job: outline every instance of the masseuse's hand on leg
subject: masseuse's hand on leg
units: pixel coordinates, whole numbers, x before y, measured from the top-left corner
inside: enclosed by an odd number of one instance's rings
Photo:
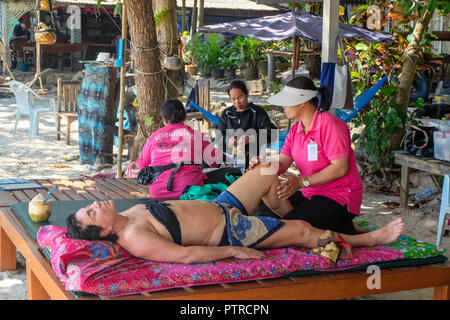
[[[277,188],[277,193],[279,198],[285,200],[286,200],[301,188],[302,182],[302,181],[301,177],[290,175],[283,174],[283,175],[279,176],[284,180]]]

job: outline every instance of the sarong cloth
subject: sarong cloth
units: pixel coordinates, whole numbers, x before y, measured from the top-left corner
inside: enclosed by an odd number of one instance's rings
[[[81,164],[88,164],[93,165],[97,163],[112,163],[112,133],[106,130],[109,123],[109,115],[112,111],[115,116],[116,111],[110,109],[115,109],[114,100],[116,76],[116,70],[106,65],[97,65],[85,64],[85,75],[77,98],[78,106],[79,140],[80,158]],[[111,158],[109,162],[102,153],[111,153]]]

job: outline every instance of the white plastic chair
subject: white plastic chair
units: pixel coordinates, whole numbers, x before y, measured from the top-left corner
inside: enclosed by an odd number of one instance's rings
[[[55,120],[55,130],[56,128],[57,116],[55,99],[51,98],[43,97],[38,94],[32,89],[25,84],[17,81],[11,81],[9,84],[12,91],[15,97],[17,105],[16,121],[13,133],[13,137],[15,137],[16,132],[19,119],[20,119],[21,115],[28,115],[30,120],[29,139],[32,140],[34,135],[39,135],[39,113],[50,110],[53,111]]]

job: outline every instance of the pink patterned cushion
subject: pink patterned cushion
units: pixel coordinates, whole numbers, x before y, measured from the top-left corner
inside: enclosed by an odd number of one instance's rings
[[[402,260],[404,258],[401,252],[384,246],[353,248],[354,259],[340,260],[336,266],[323,257],[309,254],[309,249],[301,248],[289,248],[266,250],[267,257],[263,259],[242,260],[233,258],[207,263],[183,265],[185,264],[154,262],[134,257],[120,246],[109,242],[97,241],[74,240],[66,237],[66,229],[50,225],[40,227],[37,237],[39,245],[50,251],[52,268],[64,284],[67,290],[74,291],[81,291],[102,296],[115,296],[168,289],[187,286],[212,284],[274,278],[294,272],[311,270],[322,271],[332,271],[341,270],[383,261]]]

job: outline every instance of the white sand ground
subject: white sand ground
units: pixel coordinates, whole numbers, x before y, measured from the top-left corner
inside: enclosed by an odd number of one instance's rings
[[[79,164],[79,161],[65,161],[64,157],[79,154],[77,123],[72,124],[72,141],[70,146],[66,145],[64,137],[60,141],[56,140],[54,120],[51,111],[41,115],[39,135],[34,138],[31,143],[28,139],[29,120],[25,118],[19,122],[17,133],[14,139],[12,135],[15,119],[15,99],[0,99],[0,178],[80,178],[84,175],[93,175],[100,172]],[[406,214],[401,214],[399,210],[386,208],[382,203],[388,201],[400,201],[398,196],[366,192],[364,196],[361,217],[378,225],[383,225],[398,217],[402,217],[406,224],[405,234],[430,243],[435,243],[437,236],[432,232],[436,230],[440,199],[440,195],[420,209],[415,209]],[[19,269],[13,272],[0,272],[0,300],[27,300],[26,289],[26,276],[23,257],[18,253]],[[432,299],[433,289],[422,289],[405,292],[368,296],[361,299]],[[442,247],[450,250],[450,237],[444,237]],[[222,92],[217,94],[217,100],[227,101]],[[116,172],[116,166],[100,171],[101,172]],[[214,99],[215,95],[213,91],[210,96]],[[125,169],[127,164],[126,160],[122,169]],[[61,128],[65,131],[65,122]]]

